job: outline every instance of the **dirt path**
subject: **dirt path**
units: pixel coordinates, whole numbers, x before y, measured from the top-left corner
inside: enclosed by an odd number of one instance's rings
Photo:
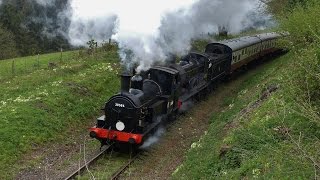
[[[70,173],[78,168],[79,164],[84,162],[84,155],[86,155],[85,158],[88,159],[99,150],[99,143],[88,137],[88,133],[87,129],[90,125],[87,126],[82,128],[74,131],[70,131],[70,136],[66,138],[63,144],[59,143],[51,144],[44,147],[40,147],[36,148],[33,152],[26,154],[22,160],[18,163],[24,164],[25,167],[16,175],[15,179],[23,180],[48,179],[63,179],[69,175]],[[95,123],[93,118],[90,124]],[[85,146],[85,152],[83,151]]]

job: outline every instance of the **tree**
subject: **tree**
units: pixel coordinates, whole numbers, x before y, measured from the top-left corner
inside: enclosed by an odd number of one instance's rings
[[[1,26],[0,27],[0,47],[1,51],[0,56],[0,60],[14,57],[18,55],[16,48],[16,46],[14,41],[14,37],[12,33],[8,31]]]
[[[68,41],[62,34],[65,34],[70,24],[69,17],[63,16],[59,13],[69,8],[69,0],[55,0],[49,5],[41,4],[34,0],[2,0],[2,4],[0,6],[0,22],[6,30],[12,33],[12,38],[16,43],[16,48],[20,55],[31,55],[35,53],[51,52],[56,51],[62,47],[66,49],[70,48]]]

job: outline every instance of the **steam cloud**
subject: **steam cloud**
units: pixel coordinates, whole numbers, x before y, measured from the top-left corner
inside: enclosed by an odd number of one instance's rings
[[[112,15],[109,17],[99,17],[93,20],[94,19],[82,19],[77,17],[73,17],[70,27],[69,26],[68,37],[69,39],[71,44],[79,46],[86,44],[88,41],[93,39],[99,42],[109,39],[115,33],[117,21],[117,17],[116,15]]]
[[[159,127],[161,128],[158,128],[154,135],[153,135],[146,140],[140,148],[141,149],[147,149],[154,144],[158,142],[161,136],[165,133],[165,129],[163,127]]]
[[[71,21],[69,17],[71,13],[69,10],[70,6],[70,4],[66,2],[65,4],[57,4],[58,0],[36,0],[36,2],[44,8],[41,11],[41,15],[34,16],[30,21],[31,22],[44,24],[44,28],[43,29],[42,34],[48,37],[49,38],[56,38],[57,36],[61,36],[67,39],[68,39],[68,35],[67,34]],[[55,12],[54,15],[52,15],[52,12]],[[56,7],[59,6],[59,8]],[[37,12],[36,9],[35,12]]]
[[[238,1],[230,0],[201,0],[188,9],[183,9],[176,12],[168,13],[162,21],[161,27],[159,28],[160,32],[160,40],[164,45],[163,50],[164,48],[165,53],[170,52],[181,55],[185,53],[190,49],[190,40],[194,38],[198,38],[202,35],[210,33],[217,32],[219,26],[227,27],[230,33],[237,33],[246,28],[247,25],[245,21],[247,14],[256,9],[256,4],[254,0],[236,0]]]
[[[189,101],[184,102],[179,110],[180,113],[185,113],[186,112],[194,106],[194,102],[191,100],[187,100]]]
[[[55,0],[36,0],[37,3],[43,6],[53,6],[55,2]]]
[[[50,9],[58,5],[58,0],[32,0],[45,7],[43,14],[44,20],[38,19],[33,19],[33,21],[41,21],[46,23],[43,33],[49,36],[61,35],[67,38],[71,44],[76,46],[85,45],[89,40],[93,39],[99,42],[112,38],[116,40],[119,44],[120,49],[119,53],[123,64],[130,68],[138,65],[137,71],[149,69],[154,63],[165,62],[172,54],[179,55],[185,55],[190,49],[192,40],[198,38],[203,38],[210,34],[217,33],[219,26],[226,27],[230,33],[237,33],[250,28],[263,28],[270,25],[272,21],[270,16],[258,12],[259,0],[186,0],[182,2],[178,0],[157,0],[159,1],[139,0],[132,1],[126,0],[119,0],[115,2],[110,2],[98,0],[70,0],[65,3],[64,7],[60,7],[55,18],[49,18],[46,12],[46,8]],[[132,31],[127,27],[138,26],[140,28]],[[163,6],[161,10],[157,9],[161,4]],[[169,3],[171,8],[167,8]],[[136,17],[137,13],[141,16]],[[118,4],[112,6],[112,3]],[[156,13],[158,17],[154,16]]]
[[[48,38],[54,39],[58,37],[67,37],[67,32],[69,28],[70,22],[70,14],[72,14],[72,11],[70,11],[70,5],[69,1],[53,0],[26,0],[26,3],[28,6],[27,10],[29,11],[25,21],[20,24],[22,28],[27,29],[34,27],[36,24],[39,29],[35,30],[38,31],[43,35]],[[19,1],[9,0],[0,0],[0,5],[12,4],[17,5]]]
[[[262,14],[252,14],[258,10],[259,4],[257,0],[240,0],[236,1],[232,0],[200,0],[189,7],[166,13],[161,20],[161,24],[156,34],[144,36],[139,35],[123,36],[119,36],[118,39],[121,48],[120,55],[125,65],[126,65],[130,68],[137,64],[139,65],[137,69],[138,71],[148,69],[154,62],[164,62],[169,58],[171,54],[182,55],[186,54],[190,50],[191,46],[190,44],[192,39],[204,37],[209,33],[217,33],[219,25],[220,26],[226,27],[230,33],[238,33],[249,28],[255,28],[254,25],[259,24],[259,27],[265,27],[265,22],[261,23],[261,17],[265,16]],[[271,19],[264,18],[266,22]]]

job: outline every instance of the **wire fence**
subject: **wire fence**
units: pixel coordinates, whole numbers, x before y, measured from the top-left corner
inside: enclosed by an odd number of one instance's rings
[[[65,53],[61,47],[60,52],[48,54],[44,54],[42,55],[38,54],[31,56],[26,57],[16,58],[5,60],[0,60],[0,81],[7,78],[26,74],[31,73],[37,70],[44,69],[53,69],[57,67],[62,63],[67,63],[73,60],[77,60],[82,59],[85,57],[89,57],[95,60],[100,59],[99,55],[103,55],[102,51],[103,52],[117,52],[117,44],[109,40],[109,42],[102,43],[100,48],[95,41],[92,41],[92,47],[71,51],[66,51]]]
[[[36,70],[45,69],[52,69],[56,67],[58,63],[68,62],[69,61],[76,58],[78,55],[79,57],[79,51],[70,51],[64,52],[61,50],[60,52],[48,54],[41,55],[39,54],[32,56],[31,56],[0,61],[0,80],[4,78],[19,75],[30,73]]]

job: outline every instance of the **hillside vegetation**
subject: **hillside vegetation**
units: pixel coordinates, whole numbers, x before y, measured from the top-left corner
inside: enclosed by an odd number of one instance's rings
[[[38,57],[30,57],[0,61],[0,83],[1,81],[0,91],[0,179],[12,179],[22,166],[27,166],[29,162],[23,163],[22,159],[24,155],[29,154],[43,145],[60,142],[65,143],[66,138],[80,129],[86,129],[92,116],[96,116],[104,102],[108,97],[112,95],[118,90],[119,82],[117,75],[119,67],[117,49],[113,47],[107,51],[102,51],[98,53],[90,55],[83,51],[79,51],[67,52],[62,55],[62,60],[60,53],[49,54]],[[15,61],[15,73],[12,72],[12,65]]]
[[[70,6],[69,1],[63,0],[52,1],[46,2],[47,1],[24,0],[0,0],[0,47],[1,51],[0,56],[0,60],[14,57],[30,55],[48,52],[55,52],[62,48],[66,49],[70,48],[67,38],[63,36],[67,31],[70,22],[67,18],[63,18],[61,13]]]
[[[211,117],[211,124],[206,135],[192,145],[184,163],[172,174],[175,179],[249,179],[257,178],[274,179],[318,179],[320,175],[320,130],[320,50],[320,21],[318,17],[320,5],[320,1],[273,1],[270,6],[277,14],[280,24],[280,30],[288,31],[291,35],[284,45],[290,49],[289,53],[265,65],[263,70],[247,78],[240,88],[233,90],[239,93],[233,97],[226,97],[224,111]],[[277,9],[281,3],[288,3],[288,8],[280,11]]]

